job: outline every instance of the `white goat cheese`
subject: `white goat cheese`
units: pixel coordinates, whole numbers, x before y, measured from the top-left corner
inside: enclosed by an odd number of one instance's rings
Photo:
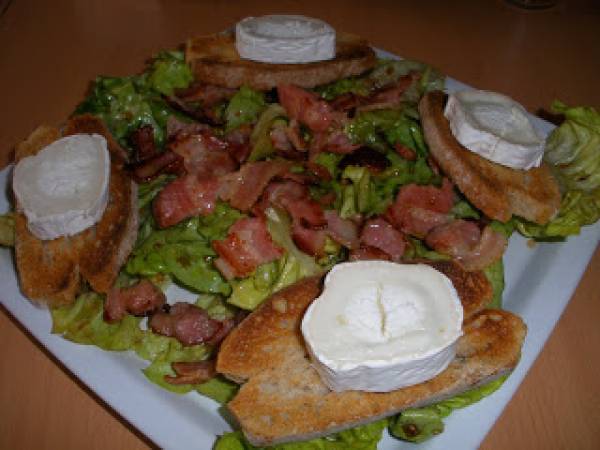
[[[49,240],[78,233],[93,225],[100,220],[108,203],[110,168],[110,158],[105,138],[99,135],[78,134],[59,139],[46,147],[33,156],[26,157],[19,161],[14,170],[13,181],[13,189],[20,208],[28,220],[28,227],[35,236],[43,240]]]
[[[451,131],[458,142],[467,149],[493,162],[516,169],[526,170],[540,165],[544,150],[544,140],[537,133],[527,115],[526,111],[522,106],[506,96],[494,92],[475,90],[464,90],[449,95],[444,114],[449,121]]]
[[[353,390],[385,392],[420,383],[434,377],[446,368],[455,356],[456,341],[462,334],[463,309],[459,298],[451,282],[445,275],[429,266],[421,264],[399,264],[383,261],[359,261],[336,265],[326,277],[323,293],[309,307],[303,319],[301,329],[314,365],[326,384],[334,391]]]
[[[267,16],[246,18],[236,24],[236,47],[241,58],[268,63],[286,64],[293,63],[304,63],[331,59],[335,57],[335,30],[329,25],[321,20],[297,15],[269,15]]]

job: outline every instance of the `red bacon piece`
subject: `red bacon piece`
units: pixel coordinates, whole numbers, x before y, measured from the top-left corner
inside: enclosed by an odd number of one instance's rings
[[[223,87],[215,85],[200,83],[196,82],[187,88],[175,90],[177,97],[186,102],[201,102],[203,106],[211,106],[223,101],[231,98],[237,91],[237,89]]]
[[[208,361],[186,362],[176,362],[171,364],[171,366],[176,375],[175,376],[165,375],[164,378],[166,382],[173,385],[194,384],[199,384],[209,380],[216,375],[215,360],[206,360]]]
[[[177,134],[186,135],[197,134],[201,132],[206,130],[210,130],[210,125],[197,122],[186,122],[179,120],[176,116],[172,115],[167,119],[167,136],[169,140],[173,139]]]
[[[210,318],[206,311],[189,303],[177,303],[169,308],[169,312],[158,312],[153,315],[149,322],[149,326],[155,333],[166,336],[175,338],[185,346],[189,346],[204,343],[212,343],[212,339],[220,332],[221,328],[225,326],[224,323]]]
[[[181,175],[185,173],[185,170],[182,157],[168,150],[167,150],[154,157],[146,160],[134,166],[132,172],[133,178],[139,183],[151,180],[161,174],[165,173],[170,174]]]
[[[292,239],[299,249],[304,252],[313,256],[324,256],[325,254],[324,250],[326,242],[327,232],[325,229],[315,229],[305,226],[295,221],[292,226]]]
[[[219,197],[224,200],[229,202],[231,206],[243,211],[249,211],[261,195],[272,178],[283,175],[288,170],[289,164],[285,162],[277,161],[263,161],[245,164],[238,172],[228,174],[220,179]]]
[[[279,202],[289,213],[292,217],[293,221],[305,225],[313,227],[320,227],[326,225],[328,221],[325,216],[321,205],[317,202],[307,197],[294,199],[282,197]]]
[[[429,231],[435,227],[448,222],[449,218],[447,215],[453,206],[454,200],[452,184],[448,179],[444,178],[441,188],[430,186],[421,186],[414,184],[403,186],[400,190],[393,205],[391,205],[387,213],[393,225],[408,234],[414,235],[418,237],[424,237]]]
[[[196,174],[199,178],[219,176],[236,170],[237,164],[227,151],[228,145],[207,131],[204,131],[198,134],[188,135],[178,135],[175,140],[169,144],[169,148],[175,153],[183,157],[185,169],[190,173]]]
[[[362,246],[357,249],[351,251],[349,257],[349,261],[370,260],[382,260],[391,261],[391,256],[387,253],[380,249],[375,247],[366,246]]]
[[[145,125],[132,132],[129,139],[135,151],[136,161],[144,161],[152,158],[156,156],[158,152],[154,140],[154,128],[150,125]]]
[[[320,99],[316,94],[290,84],[280,84],[277,89],[279,100],[289,117],[297,120],[313,131],[317,132],[326,130],[339,121],[340,117],[326,101]]]
[[[453,257],[458,260],[465,269],[470,271],[483,269],[502,257],[508,242],[505,236],[501,233],[494,231],[490,226],[486,226],[482,234],[478,226],[473,222],[460,219],[436,228],[429,233],[426,238],[427,245],[439,252]]]
[[[230,229],[226,239],[218,241],[213,241],[212,246],[219,256],[215,263],[217,267],[227,279],[247,276],[251,273],[260,265],[277,259],[283,255],[283,250],[274,243],[269,233],[264,220],[260,218],[244,218],[238,220]]]
[[[214,210],[216,203],[219,184],[217,178],[209,178],[199,181],[197,175],[193,174],[188,174],[173,181],[162,189],[153,202],[153,214],[159,227],[164,228],[174,225],[189,217],[197,215],[208,215]]]
[[[370,220],[365,224],[361,233],[360,240],[361,245],[379,249],[389,255],[391,260],[399,262],[405,250],[406,242],[404,235],[400,232],[391,226],[388,222],[381,218],[377,218]]]
[[[415,151],[414,150],[399,143],[395,143],[394,148],[399,155],[403,158],[409,161],[414,161],[417,159],[417,155]]]
[[[359,243],[359,239],[358,226],[353,221],[346,219],[342,219],[335,210],[328,210],[323,213],[327,222],[327,233],[333,240],[350,249],[354,249],[358,247]]]
[[[166,298],[164,294],[161,290],[148,280],[144,279],[135,285],[125,288],[113,288],[108,294],[104,306],[104,319],[106,322],[113,323],[120,321],[126,314],[141,315],[146,315],[158,309],[166,302]]]
[[[247,159],[251,152],[250,137],[252,130],[251,125],[245,124],[226,134],[223,139],[227,146],[228,152],[233,159],[242,164]]]

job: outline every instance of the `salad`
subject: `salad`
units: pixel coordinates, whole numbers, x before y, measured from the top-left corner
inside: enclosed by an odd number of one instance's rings
[[[215,104],[193,98],[192,75],[179,52],[166,52],[157,56],[143,74],[124,78],[98,77],[91,93],[74,113],[90,113],[103,119],[115,137],[140,163],[131,169],[139,181],[140,226],[137,243],[117,282],[124,290],[146,279],[163,288],[174,282],[197,295],[196,303],[213,321],[234,323],[274,292],[302,278],[326,270],[338,262],[360,257],[365,249],[392,260],[447,259],[451,256],[431,247],[416,233],[406,233],[403,250],[391,254],[356,244],[336,226],[382,219],[404,186],[420,186],[442,192],[445,178],[432,166],[420,126],[416,105],[422,93],[443,87],[443,78],[430,68],[416,62],[381,60],[375,69],[362,76],[343,80],[315,89],[310,95],[343,111],[345,101],[353,97],[367,97],[402,82],[403,90],[387,104],[354,106],[354,114],[346,113],[335,140],[326,147],[337,151],[311,151],[319,134],[306,125],[294,123],[275,92],[260,92],[244,87],[234,92],[221,92]],[[303,186],[309,194],[300,198],[329,212],[332,224],[311,225],[311,216],[305,211],[300,222],[289,204],[269,205],[261,211],[232,206],[234,195],[227,200],[219,199],[210,211],[188,215],[173,223],[156,213],[159,196],[182,175],[174,164],[156,165],[156,159],[172,149],[179,133],[193,134],[201,131],[219,145],[223,141],[243,163],[281,163],[286,166],[277,174],[280,186]],[[105,297],[90,291],[81,294],[73,305],[52,310],[53,331],[72,341],[114,351],[132,351],[149,362],[143,373],[151,381],[177,394],[196,391],[224,404],[236,393],[237,385],[217,376],[201,382],[181,383],[186,380],[176,370],[176,363],[210,361],[218,347],[209,343],[192,344],[153,331],[144,318],[128,314],[110,324],[105,319]],[[514,218],[508,223],[491,222],[489,226],[506,237],[516,230],[526,236],[544,240],[563,239],[600,218],[599,116],[592,108],[570,108],[557,103],[557,110],[564,113],[567,120],[549,137],[546,158],[554,167],[564,195],[558,217],[543,227]],[[403,411],[398,416],[311,442],[282,445],[276,448],[375,448],[385,427],[397,438],[419,442],[443,431],[443,418],[457,408],[464,407],[497,390],[503,379],[431,406]],[[213,242],[231,242],[232,226],[258,217],[265,222],[271,243],[278,249],[270,260],[227,276],[227,268],[216,261],[223,256]],[[485,217],[455,191],[449,215],[454,220],[485,221]],[[502,305],[503,269],[501,258],[483,269],[494,287],[494,306]],[[253,448],[238,431],[221,437],[216,444],[217,449]],[[0,243],[12,245],[13,217],[9,214],[0,218]],[[139,157],[150,148],[152,158]],[[329,232],[316,234],[326,226]]]

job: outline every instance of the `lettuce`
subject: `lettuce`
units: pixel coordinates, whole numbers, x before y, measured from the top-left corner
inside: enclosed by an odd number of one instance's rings
[[[314,439],[306,441],[281,444],[270,447],[256,447],[250,444],[240,431],[228,433],[218,438],[213,450],[305,450],[376,450],[378,442],[381,440],[382,433],[389,422],[385,419],[373,423],[343,431],[326,437]]]
[[[544,160],[550,164],[562,190],[563,196],[557,217],[543,226],[518,218],[516,225],[519,232],[525,236],[540,240],[551,240],[562,239],[570,235],[579,234],[581,227],[592,224],[600,219],[600,114],[592,107],[576,107],[570,108],[556,100],[552,106],[554,111],[565,115],[566,119],[562,125],[554,130],[547,139]]]
[[[181,52],[162,52],[156,56],[148,69],[141,75],[125,77],[97,77],[90,93],[87,97],[75,110],[75,114],[89,113],[100,117],[106,124],[113,135],[123,147],[129,148],[128,138],[131,132],[144,125],[149,125],[153,126],[155,141],[161,147],[166,140],[166,123],[169,116],[179,114],[169,107],[160,95],[166,94],[170,96],[175,88],[187,87],[193,78],[190,69],[185,63]]]
[[[243,124],[256,122],[261,112],[265,109],[266,105],[264,94],[258,91],[253,90],[246,86],[242,86],[236,94],[231,99],[225,110],[226,127],[226,131],[230,131],[237,128]]]
[[[477,402],[496,391],[504,382],[508,376],[504,376],[492,382],[478,388],[465,392],[447,400],[425,407],[407,409],[391,420],[389,430],[392,435],[400,439],[416,443],[422,442],[444,431],[444,424],[442,419],[448,416],[453,410],[465,407]]]
[[[270,155],[275,152],[270,136],[270,132],[274,122],[283,117],[286,117],[285,109],[276,103],[270,105],[260,116],[252,132],[250,139],[250,143],[252,150],[248,158],[249,162],[260,160]]]
[[[240,212],[223,203],[219,203],[212,214],[202,217],[194,217],[166,229],[152,230],[143,241],[139,242],[134,249],[126,265],[126,272],[131,275],[150,276],[158,274],[166,274],[170,275],[183,285],[197,292],[216,293],[227,295],[231,292],[231,287],[222,277],[220,273],[213,267],[212,262],[216,255],[211,245],[212,240],[225,238],[229,227],[242,216]]]
[[[0,246],[14,246],[15,232],[15,222],[14,213],[9,212],[0,216]]]
[[[343,94],[350,93],[365,97],[369,95],[370,89],[369,83],[365,77],[350,77],[348,78],[344,78],[316,88],[316,92],[325,100],[330,101]]]
[[[212,399],[221,404],[224,404],[233,398],[239,389],[239,385],[238,384],[228,380],[221,376],[217,376],[201,384],[195,385],[194,389],[199,393]]]
[[[500,259],[484,269],[484,273],[491,284],[492,285],[493,295],[492,299],[487,306],[489,308],[502,308],[502,295],[504,288],[505,284],[504,277],[504,268],[503,261],[504,260]]]

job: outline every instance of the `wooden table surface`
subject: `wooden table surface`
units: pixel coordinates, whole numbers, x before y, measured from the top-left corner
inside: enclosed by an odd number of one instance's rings
[[[597,1],[560,2],[552,9],[541,11],[522,11],[500,0],[458,1],[287,1],[101,1],[56,0],[52,1],[0,0],[0,167],[9,160],[11,148],[40,123],[60,124],[83,97],[89,82],[98,74],[126,75],[141,70],[145,59],[159,50],[180,45],[188,36],[220,31],[246,16],[270,13],[298,13],[322,18],[339,29],[362,35],[374,45],[404,56],[432,63],[447,74],[475,86],[507,93],[533,111],[547,106],[556,98],[572,104],[600,105],[600,8]],[[600,449],[600,339],[600,252],[598,248],[570,303],[532,370],[482,445],[482,449]],[[47,353],[4,310],[0,315],[0,449],[142,449],[152,445],[79,383]]]

